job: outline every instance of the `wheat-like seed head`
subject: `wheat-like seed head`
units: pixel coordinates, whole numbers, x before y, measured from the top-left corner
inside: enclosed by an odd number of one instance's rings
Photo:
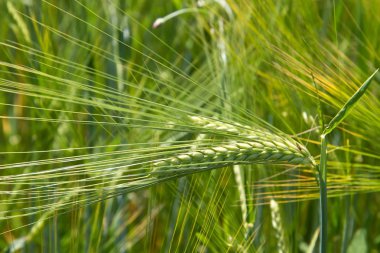
[[[298,143],[290,137],[284,135],[280,135],[273,133],[268,130],[258,127],[253,128],[250,126],[245,125],[234,122],[235,123],[228,123],[213,119],[200,116],[191,116],[189,117],[193,124],[200,126],[203,129],[209,129],[216,130],[220,133],[227,133],[233,135],[237,135],[240,137],[250,140],[254,140],[260,138],[264,139],[268,138],[274,141],[277,141],[277,145],[281,145],[282,142],[286,142],[286,146],[298,149],[302,153],[306,156],[311,156],[308,150],[302,144]]]
[[[169,172],[184,173],[189,173],[202,170],[205,170],[237,164],[272,163],[284,163],[297,165],[301,164],[312,165],[316,163],[306,148],[301,144],[288,137],[278,135],[261,128],[254,129],[249,127],[238,124],[230,124],[214,120],[201,117],[191,117],[191,120],[199,125],[206,130],[218,130],[222,132],[238,135],[237,140],[228,140],[226,144],[217,145],[204,148],[196,148],[188,152],[184,152],[167,158],[162,159],[153,163],[153,172],[159,175],[165,175]],[[238,127],[243,129],[240,132]]]
[[[275,231],[276,237],[278,241],[277,242],[278,253],[283,253],[288,252],[286,245],[286,242],[284,232],[285,231],[282,222],[281,215],[278,203],[272,198],[270,201],[271,216],[272,220],[272,225]]]

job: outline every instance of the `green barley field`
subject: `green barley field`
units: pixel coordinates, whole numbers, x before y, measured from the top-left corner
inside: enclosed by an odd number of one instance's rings
[[[0,252],[121,252],[198,252],[211,253],[232,252],[373,253],[380,252],[380,76],[380,0],[60,0],[0,0]]]

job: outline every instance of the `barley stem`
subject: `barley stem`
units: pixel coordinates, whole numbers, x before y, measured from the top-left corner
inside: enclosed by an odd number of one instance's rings
[[[328,213],[327,204],[327,145],[327,141],[326,136],[332,132],[348,115],[354,106],[366,91],[369,85],[379,69],[377,69],[362,85],[355,93],[345,104],[341,109],[329,123],[327,127],[324,130],[321,136],[321,156],[319,168],[320,190],[320,248],[320,252],[323,253],[327,252],[327,211]]]

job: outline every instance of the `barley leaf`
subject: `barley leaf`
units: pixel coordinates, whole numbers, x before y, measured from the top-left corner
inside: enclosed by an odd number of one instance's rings
[[[333,131],[344,119],[349,113],[353,107],[365,92],[374,77],[378,71],[380,69],[377,69],[363,84],[357,91],[346,103],[342,108],[330,122],[326,128],[325,127],[324,134],[326,135]]]

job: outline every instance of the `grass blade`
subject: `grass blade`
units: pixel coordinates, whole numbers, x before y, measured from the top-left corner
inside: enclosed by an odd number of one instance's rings
[[[329,123],[327,127],[325,128],[324,133],[326,135],[333,131],[344,119],[349,113],[353,107],[365,92],[374,77],[378,71],[380,69],[377,69],[363,84],[357,91],[346,103],[342,108],[336,115]]]

